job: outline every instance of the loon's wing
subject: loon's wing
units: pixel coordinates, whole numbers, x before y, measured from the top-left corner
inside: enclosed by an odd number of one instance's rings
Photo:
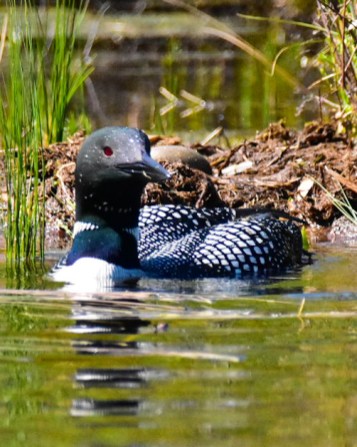
[[[301,235],[299,229],[291,222],[282,222],[267,214],[261,214],[246,220],[234,220],[235,216],[229,208],[197,210],[185,207],[167,206],[144,210],[140,224],[139,253],[140,262],[144,271],[154,276],[184,278],[228,276],[239,276],[243,274],[267,273],[282,270],[301,262],[302,248]]]
[[[195,251],[193,257],[193,262],[198,266],[204,266],[205,270],[213,273],[218,268],[231,276],[239,277],[245,274],[265,274],[282,271],[301,263],[303,253],[301,232],[296,225],[288,221],[286,222],[267,216],[232,222],[215,226],[208,232],[205,238]]]
[[[139,252],[142,256],[160,248],[163,244],[172,242],[180,239],[193,232],[231,221],[235,219],[235,210],[226,207],[218,208],[203,208],[199,209],[181,205],[156,205],[154,206],[146,206],[140,210],[139,221],[140,236],[139,241]]]

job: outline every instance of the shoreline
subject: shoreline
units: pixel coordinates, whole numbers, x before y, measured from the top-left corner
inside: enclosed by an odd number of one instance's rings
[[[163,164],[172,174],[172,178],[163,184],[149,184],[143,194],[142,205],[149,205],[171,203],[202,207],[226,206],[240,208],[266,208],[280,210],[307,222],[309,231],[309,237],[312,242],[352,240],[357,243],[357,225],[347,224],[347,233],[343,235],[345,225],[338,220],[341,214],[336,209],[321,188],[313,181],[316,180],[331,193],[339,197],[341,184],[352,205],[357,206],[357,144],[338,132],[338,126],[334,123],[307,123],[301,132],[287,128],[283,122],[273,124],[255,136],[229,149],[212,143],[206,145],[196,144],[188,146],[178,137],[155,135],[149,136],[161,163],[170,150],[177,153],[177,161],[171,156]],[[54,144],[44,150],[46,169],[45,189],[46,199],[46,248],[64,248],[68,245],[74,221],[74,173],[76,156],[85,137],[81,131],[65,142]],[[192,167],[192,158],[205,158],[212,170],[212,175]]]

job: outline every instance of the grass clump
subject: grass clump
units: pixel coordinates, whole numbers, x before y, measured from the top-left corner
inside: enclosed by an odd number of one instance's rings
[[[322,99],[323,103],[334,110],[335,116],[344,126],[347,132],[356,135],[357,131],[357,121],[356,117],[357,107],[357,16],[357,2],[354,0],[341,0],[329,1],[317,0],[317,21],[319,25],[319,32],[323,33],[324,41],[324,45],[322,50],[317,54],[316,61],[317,68],[319,69],[322,77],[316,84],[327,87],[326,92],[327,100]]]
[[[330,1],[318,0],[317,19],[324,37],[324,48],[317,54],[316,64],[320,71],[322,77],[317,84],[324,84],[327,88],[328,99],[323,102],[335,111],[334,116],[339,122],[346,134],[354,138],[357,134],[357,50],[357,2],[353,0],[340,0]],[[341,198],[334,197],[326,188],[320,185],[333,205],[349,220],[357,226],[357,214],[343,189],[341,187]]]
[[[340,198],[335,196],[326,188],[319,182],[315,179],[315,183],[324,191],[327,197],[334,206],[341,214],[343,216],[351,222],[352,224],[357,225],[357,211],[353,208],[352,204],[349,200],[344,189],[340,186]]]
[[[6,56],[1,62],[7,61],[8,69],[0,87],[0,126],[1,142],[5,160],[5,177],[7,201],[4,228],[8,263],[18,266],[25,260],[27,265],[35,260],[38,256],[43,260],[45,231],[44,210],[44,170],[43,147],[53,142],[63,139],[71,101],[76,93],[81,89],[85,80],[92,71],[92,67],[84,63],[77,55],[78,32],[87,8],[87,3],[81,2],[77,7],[74,0],[62,1],[57,0],[53,20],[49,10],[33,7],[31,0],[22,0],[19,6],[15,0],[9,0],[2,32],[2,48],[6,40],[5,52]]]

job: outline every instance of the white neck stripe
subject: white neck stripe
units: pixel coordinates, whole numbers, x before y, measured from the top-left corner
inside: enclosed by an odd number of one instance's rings
[[[88,222],[86,222],[76,221],[74,227],[73,234],[73,238],[77,236],[80,233],[84,231],[92,231],[97,230],[101,227],[99,225]],[[131,228],[123,228],[123,231],[133,235],[138,242],[139,238],[139,229],[138,227],[135,227]]]
[[[99,229],[99,226],[95,224],[88,222],[82,222],[78,221],[76,222],[75,223],[73,233],[73,237],[84,231],[91,231]]]

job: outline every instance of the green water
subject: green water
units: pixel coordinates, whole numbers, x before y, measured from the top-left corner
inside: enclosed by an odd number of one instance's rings
[[[226,146],[228,138],[231,145],[262,130],[272,122],[282,119],[291,127],[303,127],[304,122],[321,117],[325,110],[314,97],[326,94],[321,84],[315,90],[309,88],[319,76],[313,58],[322,43],[311,43],[316,37],[311,29],[274,20],[258,21],[237,15],[247,13],[257,17],[291,18],[312,23],[311,1],[301,0],[273,9],[271,2],[232,1],[226,12],[221,14],[190,12],[178,7],[153,10],[144,7],[130,13],[125,10],[110,8],[102,18],[94,10],[86,16],[80,36],[84,42],[93,44],[90,59],[95,67],[85,90],[85,110],[95,128],[107,125],[125,125],[142,128],[151,133],[182,135],[183,141],[196,143],[204,139],[217,127],[223,127],[225,137],[213,141]],[[270,61],[264,64],[237,45],[217,34],[217,30],[239,39]],[[5,50],[1,68],[5,74],[9,68]],[[77,130],[78,120],[69,120],[69,132]],[[0,3],[0,20],[8,12]],[[75,110],[81,103],[80,95],[72,104]],[[162,94],[162,87],[167,90],[166,96]],[[277,67],[284,71],[283,76]]]
[[[92,88],[88,90],[88,111],[96,127],[109,124],[140,127],[152,133],[184,135],[184,141],[198,142],[219,126],[223,128],[232,145],[237,139],[253,135],[268,126],[271,122],[283,119],[291,127],[303,127],[304,122],[321,117],[322,109],[312,97],[325,93],[308,88],[319,76],[313,61],[314,55],[318,50],[317,44],[311,44],[314,36],[311,30],[277,21],[256,21],[238,16],[237,12],[247,12],[244,7],[239,8],[236,1],[235,7],[224,15],[212,16],[178,11],[152,12],[144,10],[141,14],[119,14],[107,17],[98,31],[99,38],[93,49],[95,70],[91,78]],[[242,39],[253,48],[264,55],[271,63],[265,65],[233,43],[215,34],[217,28]],[[300,20],[312,21],[311,16],[302,14],[303,10],[311,9],[311,2],[301,1],[293,5],[296,15],[300,8]],[[259,8],[259,2],[255,2],[257,7],[249,10],[253,15],[266,17]],[[277,8],[273,16],[283,17],[289,10]],[[273,60],[285,73],[285,77],[273,68]],[[166,89],[166,95],[162,95],[162,88]],[[227,142],[221,137],[220,144]]]
[[[33,447],[44,446],[274,446],[355,446],[357,437],[356,383],[357,377],[357,301],[356,250],[319,247],[314,264],[280,278],[256,281],[205,281],[191,282],[145,281],[133,290],[118,290],[102,294],[75,294],[59,290],[25,291],[2,289],[0,301],[0,445]]]

